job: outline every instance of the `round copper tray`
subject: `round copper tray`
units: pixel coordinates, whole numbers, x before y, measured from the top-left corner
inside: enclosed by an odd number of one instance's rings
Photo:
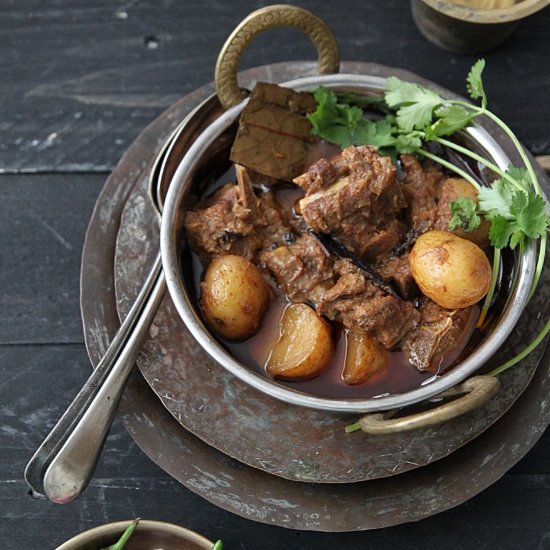
[[[529,356],[521,368],[508,375],[499,394],[486,405],[471,414],[434,427],[398,434],[370,436],[363,433],[347,434],[344,427],[356,420],[357,416],[311,410],[285,403],[269,397],[248,386],[215,363],[201,348],[184,326],[171,301],[167,298],[161,306],[153,327],[154,337],[146,345],[139,361],[140,370],[166,408],[184,427],[215,448],[244,463],[292,480],[335,483],[360,481],[393,475],[430,463],[447,455],[477,436],[502,415],[526,387],[543,350]],[[154,258],[158,241],[158,226],[153,209],[147,197],[147,171],[138,179],[125,205],[118,234],[115,261],[115,286],[120,316],[126,315]],[[538,293],[505,347],[486,367],[490,369],[521,350],[526,336],[533,330],[528,321],[542,305]],[[395,70],[374,65],[376,73],[395,74]],[[268,78],[259,68],[250,73],[258,80]],[[169,110],[158,121],[169,127]],[[419,79],[414,75],[399,71],[404,79]],[[278,73],[272,69],[270,77],[278,81]],[[146,157],[153,158],[153,151],[149,150]],[[355,70],[363,67],[354,63]]]
[[[219,506],[248,518],[292,528],[337,531],[372,529],[423,518],[461,503],[498,479],[529,450],[550,422],[550,414],[539,398],[549,390],[549,362],[546,356],[535,374],[535,380],[515,405],[511,414],[506,414],[484,434],[450,456],[428,466],[397,476],[351,484],[296,483],[247,466],[214,449],[185,430],[163,406],[138,372],[133,373],[121,405],[121,414],[127,428],[146,454],[187,487]],[[211,91],[208,86],[183,99],[144,131],[129,150],[105,186],[91,220],[83,253],[81,302],[87,347],[93,363],[97,362],[118,325],[113,287],[113,260],[120,217],[136,183],[142,178],[152,152],[159,149],[164,138],[185,112]],[[312,64],[286,63],[244,73],[245,77],[265,78],[276,69],[281,80],[293,77],[292,71],[311,74]],[[518,395],[526,385],[524,368],[517,368],[504,375],[503,385]],[[155,340],[163,321],[160,316],[152,330],[153,338],[146,343],[143,353],[160,352]],[[411,440],[415,444],[422,445],[425,453],[424,463],[430,462],[432,439],[423,439],[419,434]],[[368,63],[344,65],[344,71],[381,71],[380,67]],[[362,438],[363,455],[372,453],[372,444]],[[401,456],[393,458],[393,465],[401,463]],[[517,375],[523,380],[514,391]],[[162,307],[170,307],[168,297]],[[124,300],[122,296],[120,304],[124,309]],[[349,422],[347,417],[338,422]]]

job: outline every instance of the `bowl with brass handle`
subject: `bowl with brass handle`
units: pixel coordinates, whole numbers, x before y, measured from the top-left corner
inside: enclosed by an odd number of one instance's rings
[[[457,364],[442,374],[431,375],[404,390],[380,392],[375,395],[362,394],[354,389],[347,393],[317,391],[314,387],[285,382],[283,369],[279,367],[285,354],[275,346],[264,370],[251,367],[254,351],[250,346],[244,356],[207,321],[210,314],[201,308],[201,290],[211,292],[205,281],[216,280],[222,291],[215,296],[246,295],[230,281],[246,281],[242,271],[237,278],[224,275],[222,271],[208,273],[203,267],[196,268],[201,259],[191,250],[187,216],[207,196],[211,196],[231,165],[228,156],[239,128],[239,120],[249,100],[238,85],[236,67],[243,49],[253,36],[273,26],[294,26],[306,31],[317,45],[321,60],[322,74],[300,78],[280,85],[297,93],[310,92],[321,86],[339,92],[379,96],[384,92],[385,78],[372,75],[338,74],[338,55],[332,50],[333,38],[319,39],[317,34],[327,32],[315,17],[313,33],[303,19],[301,9],[277,5],[274,12],[267,8],[247,18],[230,37],[218,60],[217,85],[220,102],[219,115],[199,137],[181,161],[171,182],[161,226],[161,251],[168,289],[179,315],[197,341],[217,363],[254,388],[280,400],[304,407],[346,413],[382,412],[417,404],[449,391],[456,400],[405,422],[398,427],[392,425],[388,430],[409,429],[432,424],[479,407],[498,391],[498,378],[478,375],[514,328],[526,304],[534,271],[536,248],[534,242],[528,242],[524,248],[510,253],[504,258],[496,308],[479,338],[462,353]],[[302,322],[309,328],[286,350],[287,355],[298,356],[301,346],[316,350],[316,359],[325,357],[334,351],[327,343],[326,327],[309,323],[310,314],[307,303],[263,321],[264,325],[278,324],[274,319],[288,319],[285,330],[281,329],[279,342],[284,341],[288,332],[299,331]],[[475,151],[482,151],[504,170],[510,162],[508,155],[490,133],[480,126],[473,126],[461,131],[461,140]],[[247,176],[237,167],[237,178],[241,187]],[[224,57],[231,56],[231,70],[226,73]],[[308,356],[303,360],[308,369],[312,369],[312,358]],[[231,239],[231,235],[221,235],[221,246]],[[364,430],[377,432],[367,424]],[[349,265],[349,259],[343,259],[343,265]],[[319,246],[331,247],[321,241]],[[242,264],[231,260],[230,265]],[[359,345],[356,338],[352,346]],[[353,380],[355,372],[348,377]]]

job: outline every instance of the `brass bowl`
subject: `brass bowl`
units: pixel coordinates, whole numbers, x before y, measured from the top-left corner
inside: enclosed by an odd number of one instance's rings
[[[150,550],[154,548],[161,548],[165,550],[212,550],[213,543],[201,535],[188,529],[172,524],[159,521],[141,520],[125,546],[125,550]],[[59,546],[56,550],[98,550],[113,544],[117,542],[132,520],[128,520],[102,525],[79,534]]]
[[[411,9],[413,18],[421,33],[430,41],[441,48],[459,53],[474,54],[484,52],[492,49],[504,42],[516,29],[522,20],[549,5],[550,0],[523,0],[508,8],[485,10],[475,9],[461,5],[449,0],[411,0]]]

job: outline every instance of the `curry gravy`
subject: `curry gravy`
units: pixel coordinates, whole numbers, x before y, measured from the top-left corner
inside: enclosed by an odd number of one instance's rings
[[[416,388],[427,383],[437,375],[442,373],[456,363],[474,331],[476,315],[474,322],[465,333],[459,347],[446,357],[436,373],[432,372],[422,373],[408,362],[403,352],[398,349],[390,352],[390,362],[388,367],[375,373],[364,383],[357,385],[350,385],[343,382],[342,374],[345,362],[347,331],[342,328],[339,323],[331,322],[333,339],[335,350],[333,357],[326,369],[318,376],[309,380],[287,381],[277,379],[277,383],[297,391],[320,397],[338,399],[361,399],[402,393]],[[285,307],[289,304],[284,295],[275,288],[272,280],[272,299],[257,333],[243,342],[232,342],[218,337],[219,342],[240,362],[267,378],[273,378],[266,372],[266,366],[271,350],[279,337],[279,323]],[[294,206],[303,196],[303,191],[295,186],[276,186],[273,191],[278,202],[289,212],[293,218],[297,217]],[[196,299],[197,310],[200,314],[200,284],[206,268],[195,253],[189,251],[192,268],[192,296]],[[211,194],[222,185],[235,180],[233,170],[229,170],[214,185],[210,185],[206,194]]]
[[[504,251],[503,258],[493,305],[481,331],[475,328],[476,315],[458,345],[441,363],[437,372],[421,373],[407,361],[404,353],[398,349],[391,351],[389,367],[375,373],[364,383],[352,386],[345,383],[342,378],[346,349],[346,331],[337,323],[331,323],[335,353],[328,367],[313,380],[287,381],[277,380],[277,383],[297,391],[320,397],[339,399],[362,399],[401,393],[417,388],[449,370],[463,358],[472,352],[490,331],[502,307],[514,274],[514,260],[512,251]],[[279,321],[288,302],[282,292],[273,289],[273,296],[258,332],[243,342],[230,342],[218,337],[220,342],[232,356],[249,368],[270,379],[265,367],[272,348],[279,337]],[[205,268],[195,253],[186,248],[182,255],[182,271],[191,296],[195,302],[197,312],[202,315],[200,308],[200,284]],[[303,196],[303,191],[295,186],[287,185],[273,188],[277,200],[290,214],[291,218],[298,219],[294,206]],[[202,182],[204,186],[198,196],[209,196],[226,183],[235,181],[234,167],[218,171],[216,177]],[[478,179],[484,180],[475,167],[462,161],[463,166],[474,172]],[[271,279],[270,284],[274,288],[275,284]]]

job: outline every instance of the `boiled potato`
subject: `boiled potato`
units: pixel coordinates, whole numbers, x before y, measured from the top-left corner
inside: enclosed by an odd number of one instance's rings
[[[371,336],[367,333],[348,332],[345,361],[342,377],[345,383],[351,385],[360,384],[364,382],[372,375],[376,372],[386,368],[389,364],[390,356],[389,352],[385,349]]]
[[[223,255],[214,258],[208,266],[204,279],[201,285],[201,308],[210,327],[223,337],[229,340],[243,340],[254,334],[259,328],[261,321],[269,302],[269,287],[258,269],[248,260],[242,257],[234,255]]]
[[[334,350],[331,334],[331,327],[325,320],[318,316],[312,308],[304,304],[291,304],[284,309],[280,324],[280,335],[271,352],[266,365],[267,372],[275,377],[289,380],[313,378],[322,372],[331,360]]]
[[[476,245],[451,233],[443,231],[430,231],[425,233],[418,238],[409,255],[409,263],[412,274],[421,291],[434,302],[442,307],[450,309],[467,307],[477,302],[486,295],[491,284],[492,276],[492,269],[484,252]]]

